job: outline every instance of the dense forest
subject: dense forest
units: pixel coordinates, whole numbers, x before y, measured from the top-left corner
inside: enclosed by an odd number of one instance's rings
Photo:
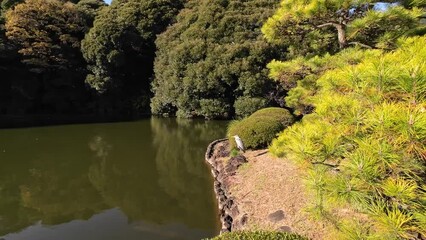
[[[0,25],[0,115],[58,114],[129,115],[151,114],[184,117],[225,118],[244,117],[266,106],[287,107],[298,115],[309,113],[313,108],[305,99],[317,90],[313,80],[321,72],[342,64],[360,61],[362,57],[352,52],[353,47],[390,51],[397,47],[397,39],[403,36],[421,35],[422,1],[385,2],[367,1],[341,1],[311,2],[288,1],[270,0],[237,1],[231,0],[216,1],[208,0],[192,1],[114,0],[110,6],[99,0],[76,0],[72,1],[54,0],[1,0]],[[338,62],[333,55],[341,51],[349,57]]]
[[[33,0],[27,1],[1,0],[0,38],[1,104],[1,114],[91,114],[112,115],[149,113],[150,86],[155,50],[156,35],[162,32],[176,16],[183,3],[178,1],[114,1],[109,7],[101,0],[64,1],[56,0]]]

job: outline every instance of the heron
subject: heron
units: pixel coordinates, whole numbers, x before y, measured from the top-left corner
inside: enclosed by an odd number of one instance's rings
[[[240,149],[244,154],[245,152],[245,150],[244,145],[241,139],[238,135],[235,135],[233,136],[237,145],[238,149]]]

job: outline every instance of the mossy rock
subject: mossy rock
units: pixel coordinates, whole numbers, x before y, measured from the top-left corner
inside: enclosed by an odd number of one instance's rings
[[[254,113],[250,116],[239,121],[234,121],[229,124],[228,129],[228,136],[230,140],[231,147],[236,147],[235,142],[233,138],[234,135],[238,135],[242,140],[246,148],[255,149],[263,148],[267,147],[276,136],[280,132],[288,126],[294,122],[294,118],[286,109],[276,108],[265,108],[267,109],[262,109]]]
[[[282,232],[260,231],[238,231],[236,232],[226,233],[216,237],[210,240],[255,240],[259,239],[266,240],[307,240],[307,238],[301,236],[293,233]]]

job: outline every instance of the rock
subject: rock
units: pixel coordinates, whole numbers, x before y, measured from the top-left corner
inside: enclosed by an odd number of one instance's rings
[[[268,218],[270,221],[275,223],[280,221],[284,219],[285,217],[284,212],[281,210],[279,210],[275,212],[268,215]]]
[[[228,174],[233,175],[236,173],[237,168],[238,167],[231,164],[227,164],[227,167],[226,165],[225,170]]]
[[[243,164],[243,163],[247,163],[248,162],[246,158],[244,156],[240,155],[233,157],[229,160],[228,165],[230,164],[234,166],[238,166],[237,167]]]
[[[222,146],[218,147],[218,149],[217,156],[220,157],[225,157],[229,156],[230,153],[225,146]]]
[[[246,214],[244,214],[241,219],[241,224],[242,226],[246,225],[246,224],[248,220],[248,215]]]
[[[232,182],[232,178],[231,176],[235,174],[239,166],[247,162],[247,159],[242,155],[230,158],[225,165],[223,158],[229,156],[228,148],[229,143],[227,139],[221,139],[212,142],[208,147],[205,156],[205,160],[211,166],[214,179],[214,189],[216,197],[218,200],[219,216],[222,224],[221,233],[228,232],[241,229],[247,222],[247,214],[241,214],[238,208],[238,206],[228,188]]]
[[[290,232],[288,233],[292,232],[292,230],[289,226],[282,226],[278,228],[277,231],[286,232]]]
[[[228,161],[228,162],[225,167],[225,172],[229,175],[235,175],[236,171],[238,168],[238,167],[247,162],[247,160],[244,156],[240,155],[237,156],[233,157]]]

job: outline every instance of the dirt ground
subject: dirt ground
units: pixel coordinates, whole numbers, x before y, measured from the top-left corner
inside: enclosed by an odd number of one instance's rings
[[[230,193],[237,201],[240,212],[245,212],[248,216],[248,221],[244,228],[246,230],[255,230],[262,229],[291,231],[297,233],[312,239],[325,239],[330,226],[324,224],[310,219],[305,210],[309,201],[309,196],[306,192],[302,182],[303,180],[300,169],[290,161],[283,159],[279,159],[273,156],[266,150],[260,150],[256,151],[249,151],[244,154],[248,162],[239,167],[236,175],[232,177],[232,183],[230,189]],[[269,215],[275,213],[275,218]]]

